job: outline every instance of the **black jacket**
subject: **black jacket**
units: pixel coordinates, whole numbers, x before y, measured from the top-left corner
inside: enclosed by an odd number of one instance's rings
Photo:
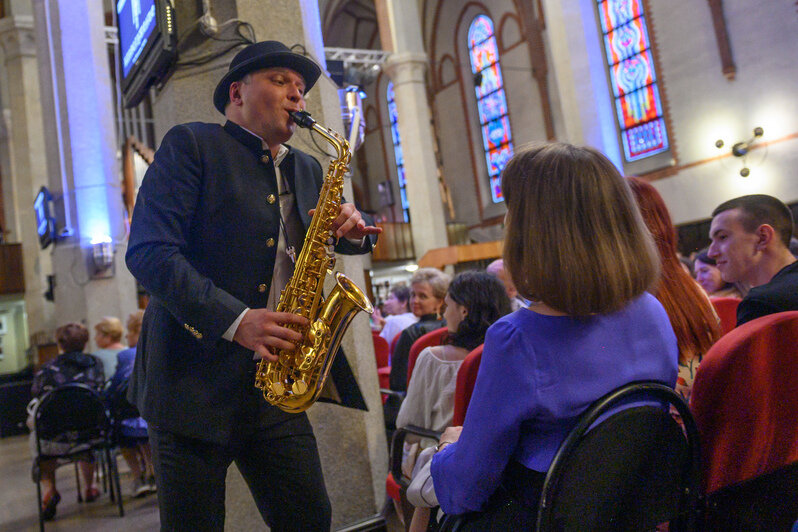
[[[239,426],[270,426],[290,416],[267,404],[254,385],[255,364],[250,351],[221,337],[245,308],[263,308],[267,304],[279,234],[279,205],[276,178],[270,154],[262,149],[261,140],[229,121],[224,127],[216,124],[192,123],[175,126],[165,136],[143,180],[134,211],[126,260],[131,272],[152,296],[144,316],[129,396],[149,423],[156,428],[223,444]],[[279,167],[295,195],[298,211],[306,229],[310,221],[307,211],[315,207],[324,174],[317,160],[292,148]],[[369,252],[373,241],[358,249],[343,238],[336,251],[353,254]]]
[[[737,307],[737,326],[763,316],[781,312],[798,310],[798,260],[781,269],[768,283],[751,289]]]

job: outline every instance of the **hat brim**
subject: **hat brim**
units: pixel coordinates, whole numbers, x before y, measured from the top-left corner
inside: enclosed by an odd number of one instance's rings
[[[301,75],[305,82],[305,94],[314,86],[321,73],[320,67],[310,59],[297,53],[289,52],[274,52],[267,55],[252,58],[241,63],[225,74],[218,84],[214,92],[213,99],[214,105],[219,112],[224,114],[226,105],[229,100],[229,88],[232,83],[242,78],[248,73],[265,68],[278,67],[284,67],[295,71]]]

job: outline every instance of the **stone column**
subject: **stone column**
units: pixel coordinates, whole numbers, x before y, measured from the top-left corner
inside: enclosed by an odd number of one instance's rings
[[[424,75],[428,66],[428,59],[424,51],[417,3],[397,0],[381,0],[378,11],[381,37],[389,32],[391,37],[390,48],[394,52],[385,63],[384,69],[393,82],[398,116],[398,126],[402,144],[408,201],[415,256],[418,260],[431,249],[449,246],[443,207],[438,180],[438,170],[433,149],[434,143]]]
[[[42,151],[44,136],[41,106],[39,96],[39,80],[33,18],[27,5],[27,14],[12,14],[0,20],[0,41],[6,77],[7,91],[2,102],[6,124],[6,139],[0,140],[6,143],[7,166],[3,170],[3,185],[7,238],[9,242],[22,242],[25,289],[25,306],[28,318],[28,331],[33,332],[51,329],[54,306],[44,299],[44,293],[47,289],[46,276],[51,270],[50,253],[40,249],[33,206],[33,201],[40,188],[47,183],[47,170]]]
[[[370,410],[363,412],[319,402],[309,409],[308,414],[317,438],[325,479],[333,510],[333,529],[375,514],[384,502],[387,467],[387,449],[371,334],[367,317],[361,313],[353,322],[344,338],[342,345]],[[215,1],[211,4],[212,13],[220,27],[231,17],[252,24],[257,40],[278,40],[289,46],[300,43],[326,71],[317,1],[295,0],[269,3],[267,10],[260,0]],[[212,106],[212,93],[219,79],[227,72],[229,64],[239,47],[224,56],[205,65],[178,69],[153,103],[157,137],[161,137],[172,125],[197,120],[223,123],[224,117]],[[226,526],[227,530],[264,530],[264,525],[246,485],[234,466],[228,472]],[[336,86],[323,74],[307,97],[307,109],[319,123],[338,132],[344,132]],[[364,258],[338,255],[336,268],[348,276],[361,288],[365,287]],[[292,146],[316,157],[325,170],[329,161],[318,149],[305,130],[298,130],[290,142]],[[182,20],[193,21],[201,15],[192,6],[178,6],[178,27]],[[183,52],[188,56],[213,43],[198,42],[197,49]],[[350,183],[346,181],[344,195],[349,201],[353,197]],[[318,146],[331,153],[325,140],[317,138]]]
[[[123,320],[137,307],[135,283],[123,263],[126,241],[125,218],[121,195],[121,175],[115,126],[112,82],[110,75],[108,49],[105,39],[104,5],[102,0],[34,0],[44,120],[49,126],[46,131],[49,186],[57,198],[64,233],[53,249],[53,272],[55,276],[55,322],[82,321],[91,329],[104,315],[116,316]],[[93,241],[111,239],[115,264],[100,278],[96,277],[91,259]],[[93,342],[86,349],[95,349]]]

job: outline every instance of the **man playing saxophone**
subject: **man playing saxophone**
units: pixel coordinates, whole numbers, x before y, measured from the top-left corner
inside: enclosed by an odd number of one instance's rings
[[[313,433],[305,414],[290,414],[268,404],[253,385],[257,359],[276,360],[275,350],[292,348],[303,336],[287,326],[306,326],[307,320],[295,314],[274,312],[282,289],[293,271],[292,259],[302,244],[322,182],[322,168],[314,158],[286,144],[296,127],[288,112],[304,109],[304,95],[320,76],[320,68],[311,60],[272,40],[249,45],[236,55],[214,93],[214,106],[228,118],[224,126],[194,122],[173,127],[165,136],[141,186],[133,217],[126,260],[129,269],[152,296],[143,323],[129,394],[149,424],[158,489],[162,530],[224,530],[224,491],[227,468],[234,460],[249,486],[264,520],[272,530],[329,530],[331,513]],[[350,254],[369,253],[380,229],[369,224],[353,204],[343,203],[332,228],[340,239],[335,251]]]

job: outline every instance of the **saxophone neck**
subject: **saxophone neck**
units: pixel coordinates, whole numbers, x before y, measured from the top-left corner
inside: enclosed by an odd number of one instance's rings
[[[290,113],[292,119],[298,126],[309,129],[316,132],[331,144],[336,150],[336,160],[348,162],[350,156],[349,145],[348,141],[343,138],[336,132],[321,125],[305,111],[295,111]]]

